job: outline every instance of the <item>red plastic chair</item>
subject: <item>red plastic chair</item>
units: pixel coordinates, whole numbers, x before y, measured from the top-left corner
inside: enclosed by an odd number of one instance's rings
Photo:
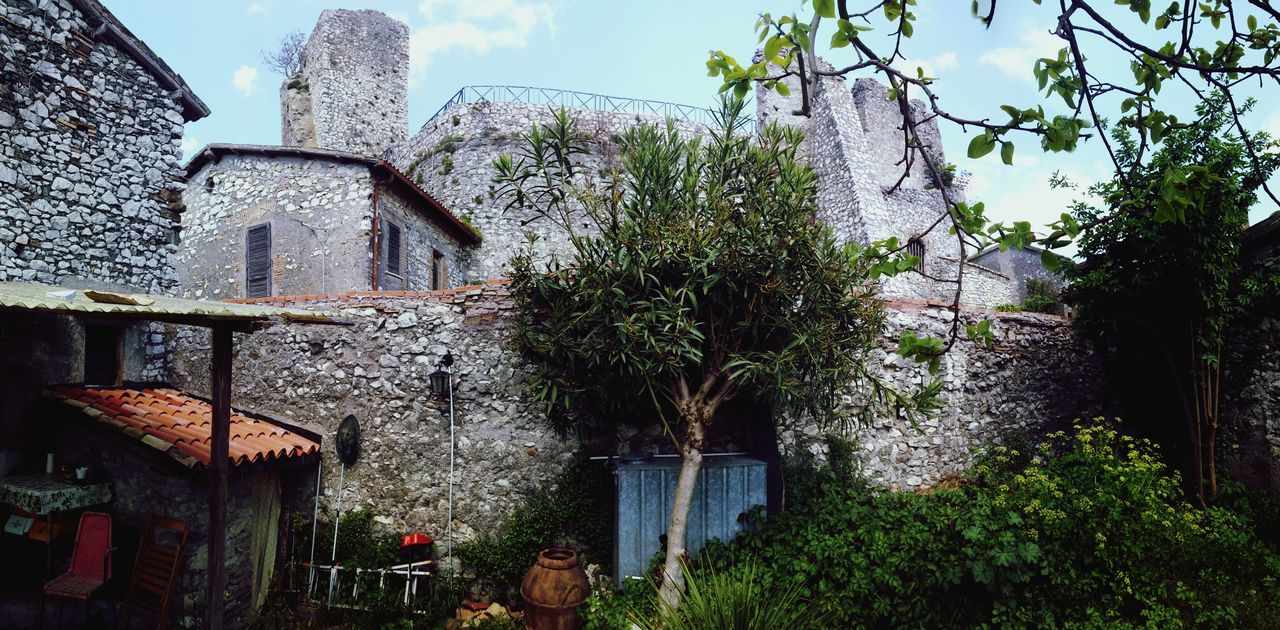
[[[112,521],[108,514],[97,512],[85,512],[80,517],[70,565],[67,571],[44,585],[42,595],[85,601],[111,577]],[[43,599],[40,614],[43,625]]]

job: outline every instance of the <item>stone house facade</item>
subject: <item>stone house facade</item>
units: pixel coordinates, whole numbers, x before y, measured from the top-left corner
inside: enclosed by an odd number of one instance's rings
[[[94,0],[58,0],[40,3],[15,0],[0,3],[0,67],[8,78],[0,82],[0,215],[0,279],[56,283],[81,282],[159,293],[173,293],[178,286],[172,258],[176,252],[177,205],[183,186],[180,158],[184,123],[204,118],[210,111],[175,72]]]
[[[426,290],[450,288],[462,283],[471,247],[480,242],[481,236],[387,162],[350,153],[322,149],[216,144],[207,146],[187,163],[189,186],[183,195],[185,210],[179,273],[185,296],[202,299],[234,299],[376,290]],[[376,273],[373,254],[378,251]]]

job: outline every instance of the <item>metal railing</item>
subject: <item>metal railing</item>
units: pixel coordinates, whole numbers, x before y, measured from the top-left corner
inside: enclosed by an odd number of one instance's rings
[[[497,102],[519,103],[591,110],[612,113],[629,113],[648,115],[701,124],[716,125],[715,113],[712,109],[663,101],[618,97],[585,92],[522,86],[464,86],[424,123],[423,129],[452,107],[470,103]],[[754,120],[749,120],[748,128],[753,128]]]

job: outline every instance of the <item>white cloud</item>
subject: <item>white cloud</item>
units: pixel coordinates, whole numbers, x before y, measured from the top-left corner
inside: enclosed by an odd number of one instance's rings
[[[1020,46],[996,48],[988,51],[978,59],[982,63],[994,66],[1009,76],[1030,81],[1035,79],[1032,71],[1035,63],[1039,58],[1056,57],[1058,51],[1066,45],[1064,41],[1043,28],[1029,26],[1020,36]]]
[[[922,59],[897,60],[892,65],[897,70],[912,77],[917,76],[917,68],[923,71],[926,77],[938,78],[948,70],[957,65],[957,57],[955,52],[947,51],[934,56]]]
[[[196,149],[199,145],[199,139],[193,136],[185,136],[181,143],[180,148],[184,156],[188,155],[192,151]]]
[[[257,81],[259,72],[256,67],[246,65],[242,65],[232,74],[232,84],[244,97],[252,97],[258,90]]]
[[[267,7],[263,4],[258,2],[252,2],[245,8],[245,15],[251,16],[263,13],[267,11]]]
[[[435,55],[447,50],[466,50],[482,56],[495,48],[523,48],[537,29],[544,28],[553,35],[555,31],[555,8],[549,3],[520,0],[423,0],[419,6],[419,12],[427,24],[412,29],[410,44],[411,67],[410,78],[412,83],[420,82]]]

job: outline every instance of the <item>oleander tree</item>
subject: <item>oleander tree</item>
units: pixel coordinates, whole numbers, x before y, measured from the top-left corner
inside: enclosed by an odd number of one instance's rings
[[[1160,375],[1183,412],[1192,493],[1200,506],[1217,493],[1216,446],[1222,378],[1222,350],[1232,324],[1280,285],[1280,277],[1272,268],[1246,269],[1241,258],[1241,238],[1262,185],[1280,164],[1280,158],[1268,151],[1253,163],[1246,146],[1267,147],[1272,141],[1262,132],[1242,139],[1234,130],[1232,109],[1225,94],[1216,93],[1199,106],[1197,124],[1171,132],[1146,164],[1134,165],[1140,153],[1140,139],[1122,127],[1114,138],[1119,162],[1137,176],[1131,186],[1117,178],[1091,187],[1098,204],[1078,204],[1074,213],[1097,225],[1079,238],[1080,251],[1090,263],[1068,270],[1081,323],[1107,340],[1103,347],[1116,347],[1125,366],[1148,366],[1147,371]],[[1155,223],[1129,208],[1162,204],[1169,184],[1199,187],[1191,196],[1200,200],[1198,206],[1177,208],[1178,219]],[[1149,392],[1129,391],[1141,407],[1151,403]],[[1246,100],[1238,111],[1247,112],[1254,104]]]
[[[1024,0],[1057,12],[1052,33],[1063,41],[1058,54],[1036,60],[1028,70],[1044,95],[1038,103],[993,103],[979,111],[959,112],[945,108],[935,91],[935,79],[919,68],[908,70],[911,42],[939,35],[917,27],[916,0],[803,0],[801,13],[777,17],[765,12],[755,25],[761,53],[748,64],[719,49],[705,62],[710,75],[723,78],[721,91],[744,96],[758,84],[785,96],[792,92],[784,79],[795,77],[800,88],[798,115],[809,115],[815,81],[859,73],[884,81],[903,119],[901,168],[923,170],[929,181],[945,182],[948,165],[937,163],[917,127],[931,120],[955,126],[970,135],[967,156],[1013,162],[1015,147],[1033,143],[1047,153],[1071,152],[1083,142],[1101,143],[1110,160],[1116,184],[1144,196],[1143,170],[1169,133],[1196,121],[1179,119],[1169,98],[1171,93],[1202,100],[1215,91],[1223,95],[1225,119],[1242,144],[1247,168],[1256,176],[1262,174],[1274,146],[1261,145],[1246,129],[1240,88],[1270,90],[1280,82],[1280,7],[1267,0]],[[981,201],[959,202],[944,185],[940,187],[948,216],[932,228],[949,230],[958,241],[962,259],[994,242],[1004,249],[1040,244],[1044,265],[1053,272],[1071,263],[1058,253],[1085,231],[1117,214],[1083,218],[1067,212],[1041,232],[1026,221],[996,222],[988,219]],[[1126,205],[1122,212],[1153,223],[1180,222],[1203,206],[1207,173],[1176,164],[1149,203]],[[866,255],[886,263],[883,273],[913,273],[912,268],[893,264],[905,257],[906,240],[896,238],[870,243]],[[1012,0],[972,0],[972,14],[988,27],[1008,13]],[[936,353],[946,352],[963,332],[957,316],[945,340],[929,340]],[[1135,142],[1131,149],[1116,146],[1105,127],[1130,129]],[[953,277],[941,279],[956,286],[951,311],[958,313],[965,268],[961,263]],[[1263,178],[1260,192],[1280,204]],[[922,111],[910,107],[911,98],[924,102]],[[831,65],[816,63],[820,52]],[[1119,54],[1128,64],[1112,61]]]
[[[796,154],[803,135],[797,130],[770,125],[753,134],[745,133],[742,100],[725,100],[718,125],[704,138],[682,137],[673,124],[636,126],[619,137],[616,162],[600,173],[584,159],[603,150],[561,110],[550,124],[530,130],[516,155],[504,154],[495,160],[499,196],[511,207],[532,208],[569,234],[571,253],[539,263],[527,249],[513,258],[512,289],[519,313],[513,340],[534,367],[530,380],[535,397],[562,428],[607,424],[612,418],[653,418],[683,458],[671,510],[660,594],[665,606],[676,607],[683,596],[686,525],[708,435],[717,424],[735,422],[718,414],[725,402],[746,392],[773,400],[783,416],[812,418],[824,424],[852,422],[857,414],[885,404],[907,415],[930,411],[938,406],[936,381],[904,394],[869,374],[866,362],[882,331],[885,316],[870,274],[872,261],[863,247],[838,242],[828,227],[816,221],[816,184],[813,172]],[[841,400],[854,386],[862,395],[851,408]]]

